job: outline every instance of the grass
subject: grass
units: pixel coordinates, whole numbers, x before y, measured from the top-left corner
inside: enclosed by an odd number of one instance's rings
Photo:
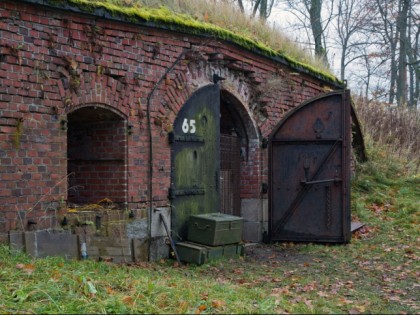
[[[420,176],[404,173],[405,168],[397,161],[377,155],[368,164],[358,165],[359,171],[353,181],[353,216],[363,221],[367,225],[354,234],[351,244],[345,245],[330,245],[285,243],[260,246],[269,251],[269,256],[257,256],[250,254],[243,259],[214,261],[202,266],[177,266],[171,259],[153,263],[140,263],[131,266],[89,261],[66,261],[61,258],[34,259],[18,252],[10,253],[7,247],[0,247],[0,313],[231,313],[416,313],[420,311],[418,299],[419,287],[419,225]],[[369,147],[370,155],[380,149]]]
[[[372,132],[382,132],[377,127],[372,130],[366,115],[360,115],[362,126],[365,132],[369,159],[366,163],[356,165],[356,174],[352,181],[352,216],[367,224],[354,234],[351,243],[346,245],[332,245],[281,243],[249,247],[248,254],[242,259],[214,261],[202,266],[189,265],[180,267],[172,260],[164,260],[154,263],[140,263],[129,266],[90,261],[67,261],[61,258],[34,259],[19,252],[10,252],[7,246],[0,247],[0,313],[213,313],[302,313],[306,314],[319,313],[360,314],[364,313],[411,314],[420,312],[419,293],[420,284],[419,243],[420,175],[415,160],[419,155],[412,143],[399,140],[400,148],[373,140]],[[406,122],[401,124],[409,130],[398,134],[404,138],[417,125]],[[410,119],[417,113],[413,112],[405,118]],[[403,147],[405,142],[410,149]],[[377,119],[383,119],[376,114]]]

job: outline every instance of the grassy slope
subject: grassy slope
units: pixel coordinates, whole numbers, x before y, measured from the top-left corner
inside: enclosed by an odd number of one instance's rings
[[[88,261],[65,261],[60,258],[34,259],[19,253],[9,253],[6,247],[0,247],[0,309],[2,313],[17,313],[22,312],[39,313],[219,313],[416,313],[420,311],[417,299],[419,291],[419,236],[418,225],[419,221],[420,179],[418,175],[405,176],[402,168],[377,149],[370,154],[377,159],[361,166],[358,175],[353,182],[353,214],[368,225],[354,235],[351,244],[344,246],[329,246],[309,244],[271,244],[271,253],[282,253],[283,260],[267,257],[267,261],[255,261],[248,256],[244,259],[216,261],[202,266],[174,266],[171,260],[154,263],[145,263],[134,266],[116,266],[111,264]]]

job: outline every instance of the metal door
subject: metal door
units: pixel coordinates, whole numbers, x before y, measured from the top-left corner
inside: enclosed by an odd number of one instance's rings
[[[172,231],[175,240],[186,240],[187,234],[187,224],[190,215],[219,212],[220,206],[219,188],[220,184],[220,154],[219,150],[220,138],[220,88],[216,83],[204,87],[195,92],[182,107],[174,123],[173,131],[170,135],[170,141],[172,146],[171,163],[171,185],[169,195],[172,206]]]
[[[350,169],[349,160],[350,140],[350,98],[349,91],[338,91],[329,93],[313,99],[301,105],[289,113],[279,124],[270,138],[270,192],[270,217],[269,232],[271,240],[280,241],[348,242],[351,236],[350,229],[350,194],[349,175]]]

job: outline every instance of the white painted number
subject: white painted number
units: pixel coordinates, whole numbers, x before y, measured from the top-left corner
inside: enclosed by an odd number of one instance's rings
[[[190,133],[194,134],[196,131],[196,127],[195,125],[196,121],[194,120],[190,120]]]
[[[182,125],[182,131],[185,133],[189,133],[194,134],[196,131],[196,124],[195,126],[196,121],[194,120],[190,120],[189,122],[187,118],[185,118]]]

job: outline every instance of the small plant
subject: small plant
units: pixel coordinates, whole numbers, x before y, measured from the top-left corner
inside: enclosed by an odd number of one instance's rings
[[[20,55],[20,50],[24,47],[23,44],[18,44],[20,45],[5,45],[5,47],[8,47],[10,51],[10,55],[15,56],[17,60],[19,65],[22,65],[23,60],[21,54]]]
[[[22,118],[18,118],[17,121],[16,125],[16,129],[14,133],[13,142],[15,149],[18,149],[20,146],[21,137],[23,133],[23,127],[24,119]]]

